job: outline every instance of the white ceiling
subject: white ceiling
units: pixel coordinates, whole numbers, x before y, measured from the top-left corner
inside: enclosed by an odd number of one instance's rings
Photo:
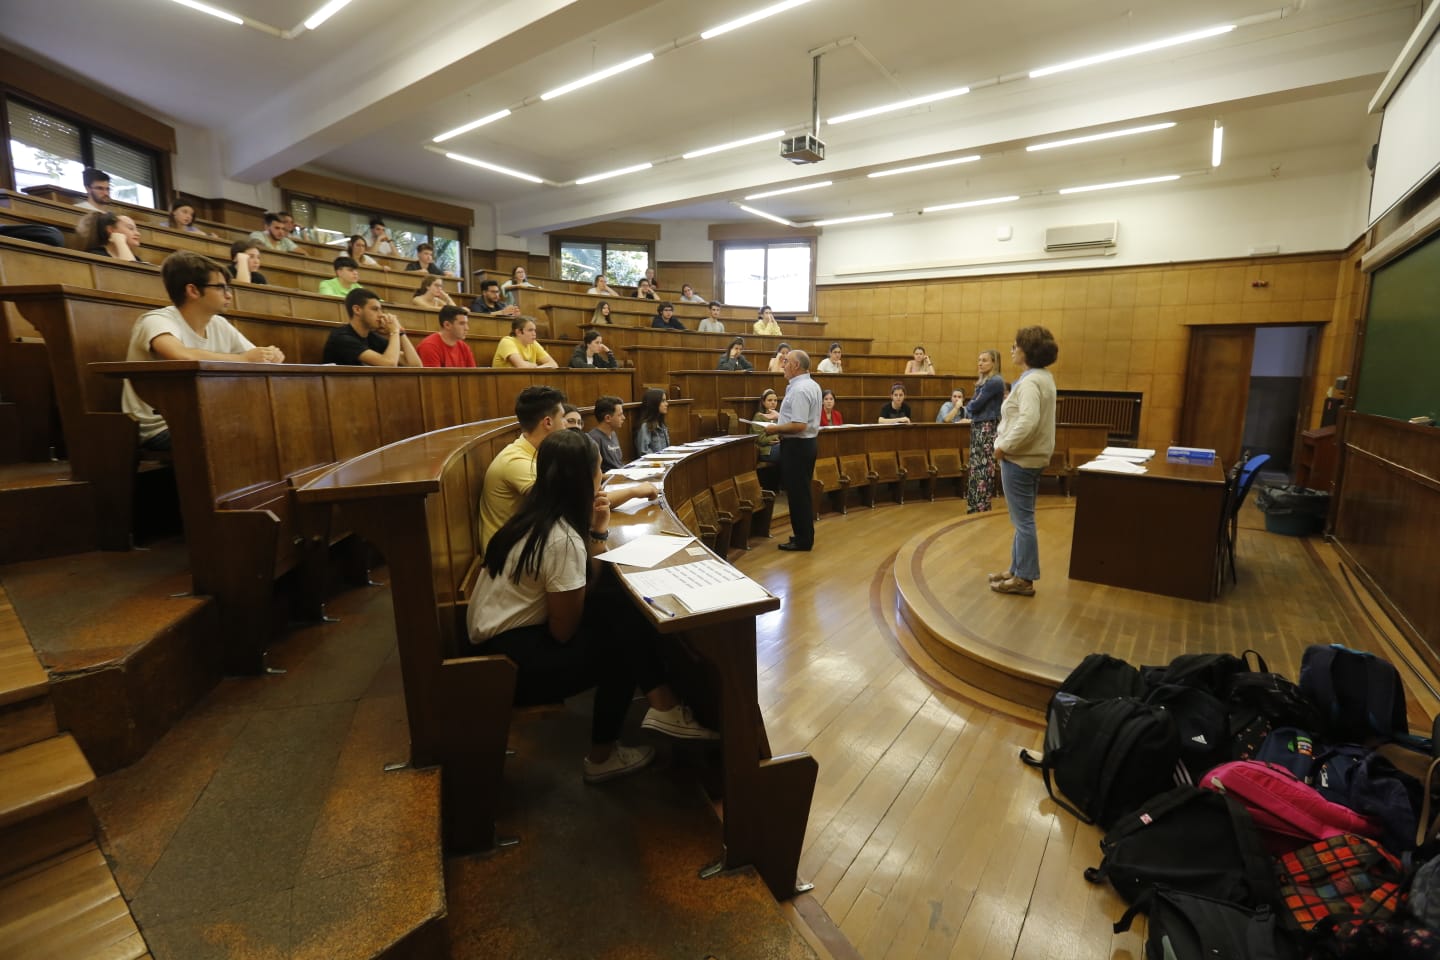
[[[714,40],[698,41],[698,32],[766,5],[768,0],[413,0],[405,4],[355,0],[320,29],[286,40],[214,19],[164,0],[3,0],[2,43],[82,75],[146,107],[214,133],[227,178],[255,183],[302,165],[495,210],[497,232],[518,236],[561,225],[629,215],[710,221],[748,219],[732,202],[758,190],[819,179],[837,180],[832,188],[755,202],[762,209],[799,220],[896,210],[1008,193],[1031,194],[1083,183],[1170,173],[1241,178],[1308,165],[1361,163],[1376,130],[1365,104],[1418,17],[1418,3],[1380,0],[1310,0],[1283,8],[1274,0],[1006,0],[817,0]],[[820,129],[828,159],[813,166],[793,167],[770,141],[687,162],[685,151],[775,129],[804,133],[810,125],[812,50],[850,38],[821,59],[821,118],[963,85],[978,87],[968,95],[912,110]],[[1245,25],[1224,36],[1041,79],[1025,78],[1029,69],[1236,20]],[[459,164],[425,148],[433,136],[476,117],[523,103],[511,116],[448,142],[444,147],[547,179],[541,186]],[[216,0],[216,5],[284,29],[301,22],[322,0]],[[1168,131],[1032,154],[1025,143],[1164,120],[1178,123]],[[655,61],[550,102],[537,102],[540,92],[649,50]],[[983,159],[963,166],[873,180],[863,174],[890,166],[973,153]],[[643,161],[657,165],[642,173],[581,187],[573,179]],[[1226,163],[1209,172],[1210,130],[1217,116],[1226,126]]]

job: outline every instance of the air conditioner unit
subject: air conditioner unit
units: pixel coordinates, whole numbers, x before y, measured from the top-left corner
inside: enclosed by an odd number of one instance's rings
[[[1116,245],[1118,229],[1118,221],[1047,228],[1045,236],[1045,251],[1064,251],[1111,247]]]

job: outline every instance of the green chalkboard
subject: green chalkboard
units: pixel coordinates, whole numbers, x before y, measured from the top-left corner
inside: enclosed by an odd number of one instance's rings
[[[1440,233],[1403,256],[1379,269],[1373,274],[1355,409],[1359,412],[1405,420],[1424,415],[1440,422]]]

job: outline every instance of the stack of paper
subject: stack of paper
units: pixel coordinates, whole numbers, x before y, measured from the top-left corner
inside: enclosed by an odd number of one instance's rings
[[[1078,470],[1090,472],[1107,472],[1134,475],[1146,474],[1147,469],[1139,463],[1128,460],[1116,458],[1101,457],[1079,466]]]
[[[1156,451],[1152,449],[1117,447],[1108,446],[1102,450],[1100,455],[1102,458],[1121,459],[1139,463],[1148,461],[1155,456]]]
[[[725,562],[715,558],[642,572],[625,572],[623,576],[637,592],[646,597],[673,596],[690,611],[697,613],[764,600],[769,596],[764,588]]]

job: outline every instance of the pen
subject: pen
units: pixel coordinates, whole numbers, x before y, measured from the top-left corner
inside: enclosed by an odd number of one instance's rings
[[[660,604],[655,600],[649,597],[641,598],[648,604],[667,617],[674,617],[675,613]]]

